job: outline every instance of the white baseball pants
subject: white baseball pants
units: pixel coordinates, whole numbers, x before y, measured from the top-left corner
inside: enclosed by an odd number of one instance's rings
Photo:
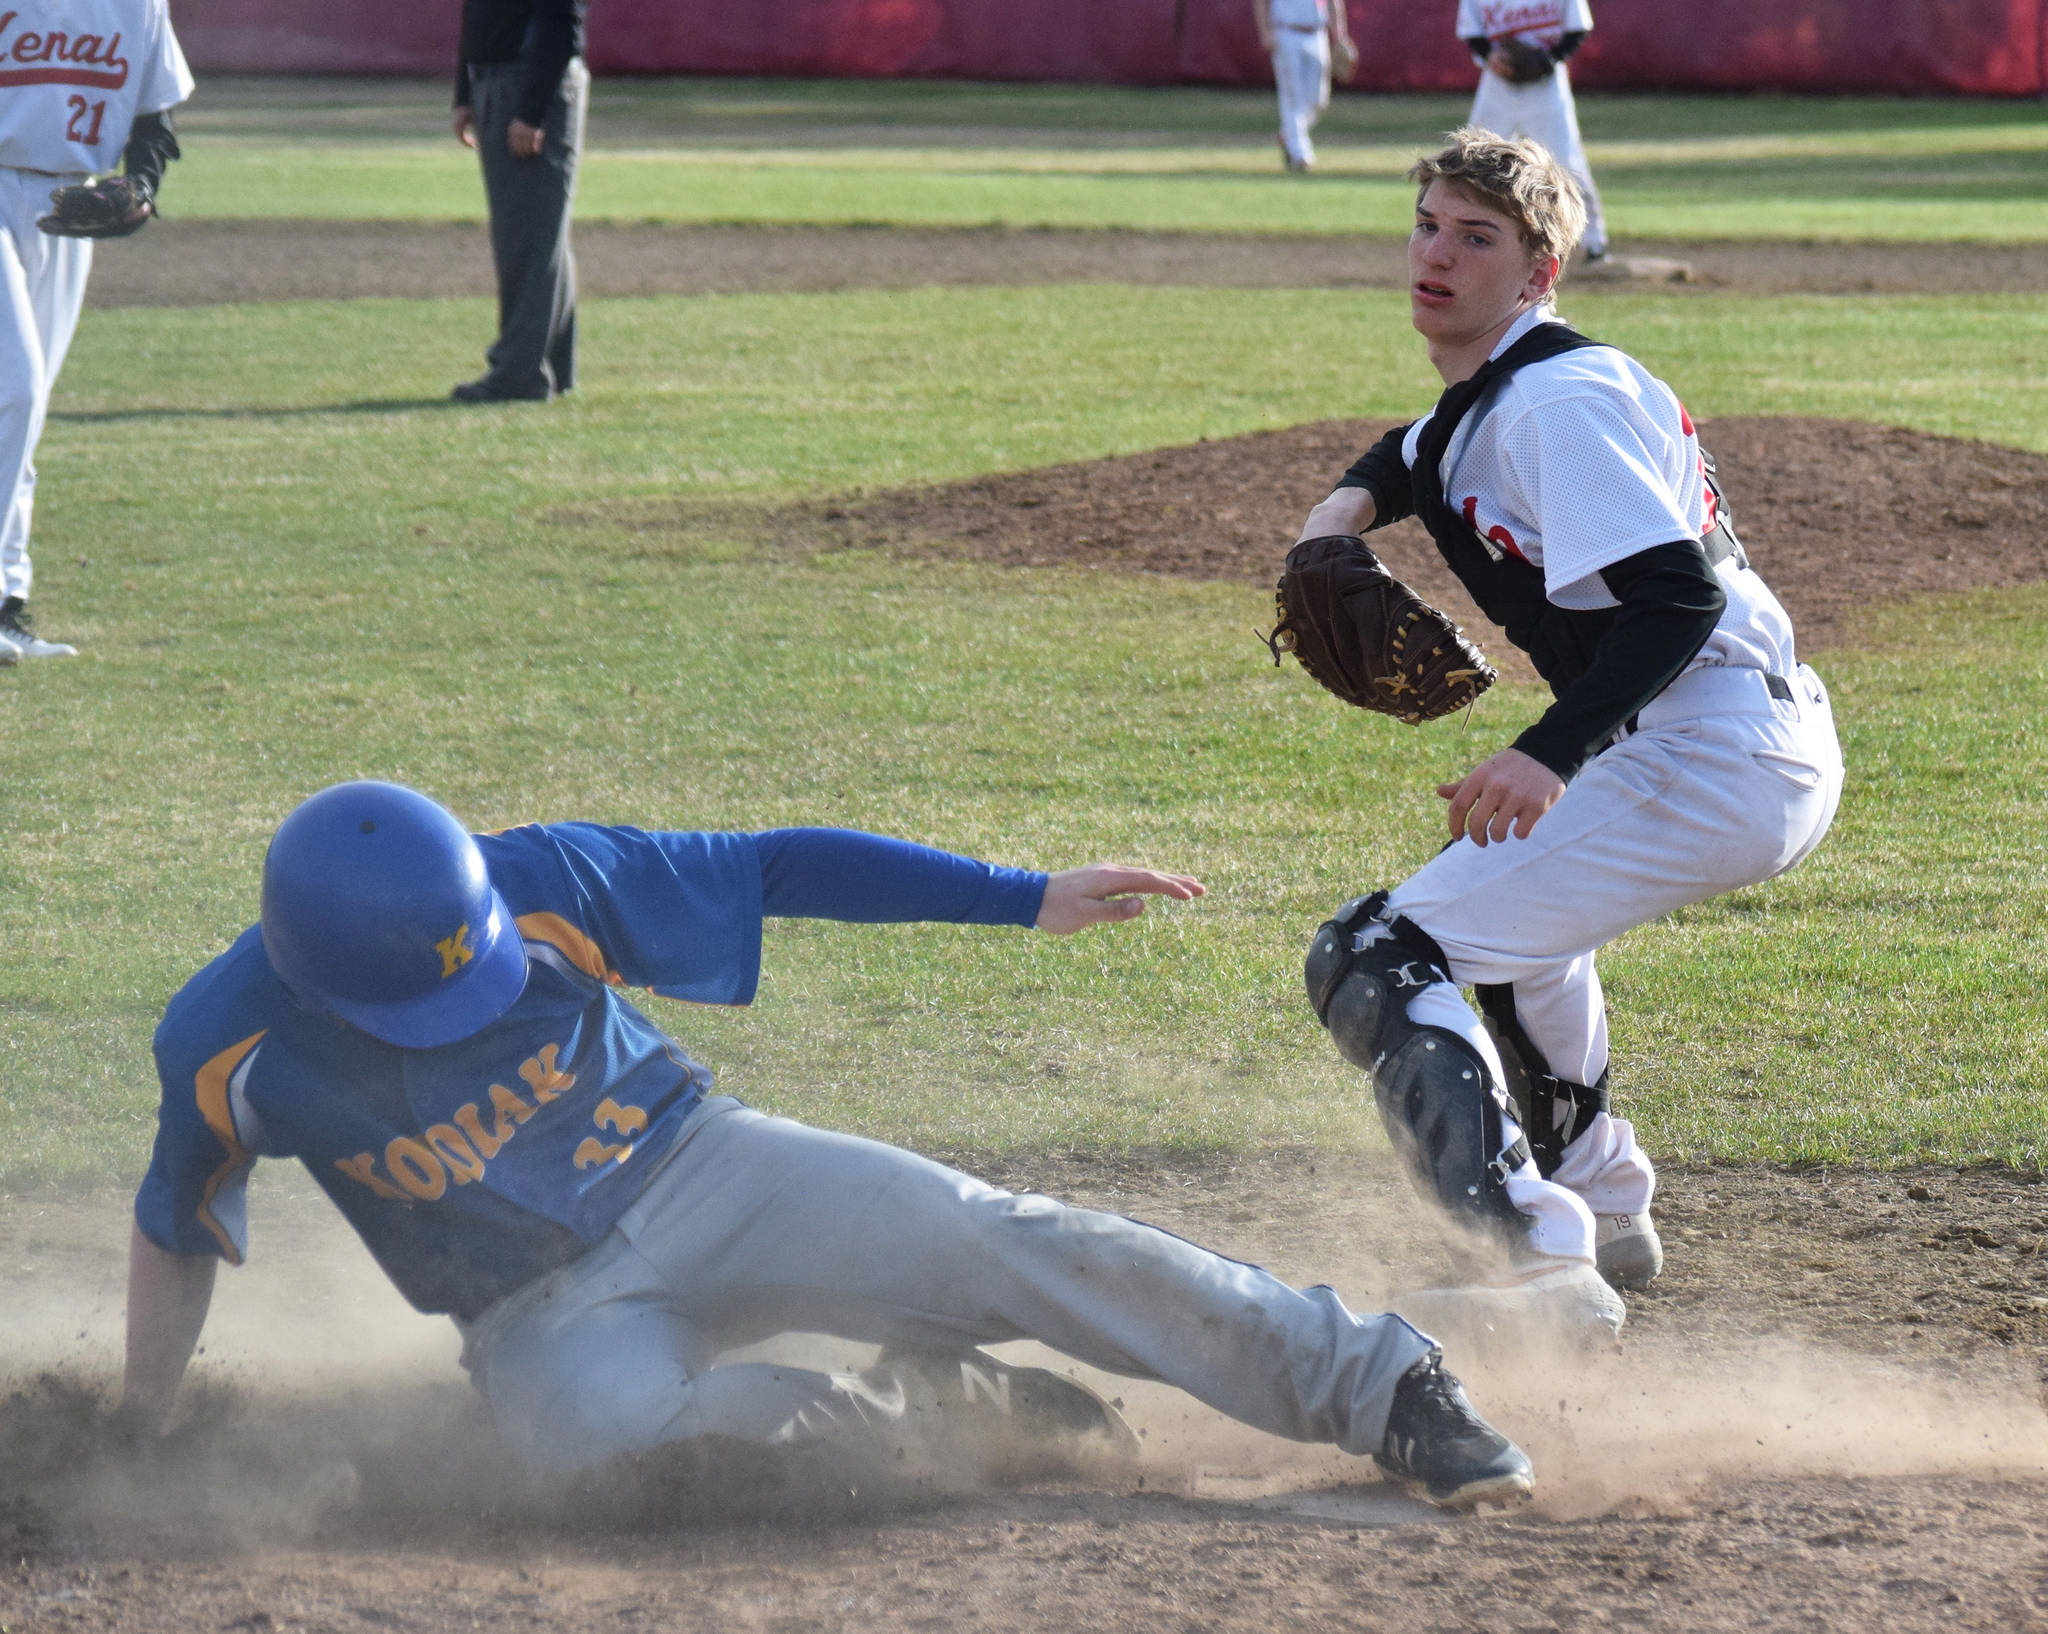
[[[35,224],[49,209],[53,189],[85,178],[0,168],[0,490],[7,506],[0,518],[0,595],[28,598],[32,582],[29,542],[36,477],[33,457],[45,423],[50,396],[78,324],[91,263],[92,241],[44,235]]]
[[[1774,697],[1762,671],[1709,666],[1687,671],[1639,714],[1637,730],[1587,764],[1526,839],[1451,845],[1390,894],[1386,912],[1404,914],[1439,943],[1457,985],[1513,983],[1516,1016],[1557,1077],[1591,1085],[1609,1064],[1606,1012],[1594,958],[1597,949],[1628,930],[1682,906],[1774,877],[1800,863],[1824,838],[1841,797],[1843,766],[1826,689],[1809,666],[1789,678],[1790,701]],[[1640,1213],[1649,1207],[1656,1177],[1626,1121],[1602,1114],[1568,1146],[1557,1174],[1543,1181],[1530,1163],[1508,1186],[1510,1200],[1531,1219],[1531,1246],[1541,1253],[1592,1259],[1594,1214]],[[1455,986],[1437,982],[1410,1004],[1411,1020],[1459,1030],[1500,1074],[1495,1045]]]
[[[1560,63],[1546,79],[1525,85],[1514,84],[1489,69],[1483,69],[1469,121],[1473,125],[1505,136],[1530,138],[1544,145],[1566,168],[1580,185],[1587,211],[1587,225],[1581,242],[1589,254],[1603,254],[1608,244],[1603,211],[1580,132],[1567,64]]]
[[[1312,166],[1316,155],[1310,133],[1328,107],[1331,95],[1331,60],[1327,29],[1307,29],[1282,25],[1274,29],[1275,44],[1272,58],[1279,104],[1280,138],[1288,161]]]
[[[771,1117],[718,1096],[693,1117],[673,1154],[609,1235],[582,1258],[512,1294],[465,1327],[464,1361],[506,1439],[537,1474],[573,1475],[621,1454],[713,1433],[763,1445],[831,1441],[860,1454],[886,1456],[904,1407],[857,1377],[765,1363],[720,1363],[720,1353],[787,1331],[953,1350],[1029,1337],[1110,1373],[1170,1382],[1226,1414],[1278,1435],[1370,1454],[1382,1445],[1394,1382],[1434,1346],[1399,1316],[1351,1314],[1327,1286],[1297,1291],[1267,1273],[1133,1220],[1003,1191],[902,1149]]]

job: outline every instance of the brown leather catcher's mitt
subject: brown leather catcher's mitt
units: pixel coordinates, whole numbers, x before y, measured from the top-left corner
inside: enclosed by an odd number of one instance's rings
[[[1452,621],[1392,576],[1358,535],[1337,535],[1303,540],[1290,550],[1275,596],[1279,622],[1267,641],[1278,664],[1282,652],[1293,652],[1309,675],[1343,701],[1414,724],[1448,715],[1471,704],[1494,682],[1498,673]]]
[[[1531,43],[1516,35],[1505,35],[1494,41],[1494,49],[1504,56],[1506,64],[1504,77],[1514,84],[1532,84],[1548,78],[1557,63],[1549,50]]]

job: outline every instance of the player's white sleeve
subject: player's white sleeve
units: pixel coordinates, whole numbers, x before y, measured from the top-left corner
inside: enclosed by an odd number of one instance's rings
[[[158,113],[182,103],[190,97],[196,84],[171,24],[166,0],[151,0],[149,49],[141,65],[135,107],[137,114]]]

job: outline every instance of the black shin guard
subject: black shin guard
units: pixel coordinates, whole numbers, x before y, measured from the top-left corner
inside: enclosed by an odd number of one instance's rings
[[[1350,902],[1316,932],[1304,971],[1310,1002],[1342,1055],[1370,1075],[1382,1124],[1419,1190],[1468,1223],[1518,1237],[1528,1224],[1506,1197],[1505,1179],[1531,1157],[1526,1140],[1506,1137],[1507,1096],[1468,1041],[1455,1032],[1410,1021],[1407,1003],[1431,984],[1450,981],[1444,957],[1432,939],[1402,916],[1383,921],[1384,892]],[[1354,951],[1356,933],[1370,924],[1383,924],[1389,933]]]
[[[1540,1173],[1547,1178],[1557,1171],[1565,1150],[1598,1113],[1609,1111],[1609,1072],[1603,1071],[1596,1083],[1587,1086],[1551,1074],[1547,1060],[1531,1040],[1516,1015],[1512,983],[1475,987],[1482,1016],[1499,1049],[1516,1109]]]

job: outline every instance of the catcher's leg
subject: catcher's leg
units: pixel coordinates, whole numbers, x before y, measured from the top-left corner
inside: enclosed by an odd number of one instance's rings
[[[1542,1179],[1512,1108],[1499,1055],[1450,978],[1442,951],[1411,919],[1387,913],[1385,892],[1349,903],[1317,931],[1304,975],[1311,1004],[1342,1055],[1370,1075],[1381,1120],[1417,1187],[1458,1219],[1503,1243],[1514,1256],[1591,1261],[1593,1222],[1577,1198]]]
[[[1604,1009],[1590,955],[1515,982],[1479,986],[1475,993],[1505,1069],[1507,1084],[1542,1176],[1577,1194],[1595,1217],[1595,1261],[1606,1280],[1623,1289],[1645,1287],[1662,1271],[1662,1248],[1649,1212],[1656,1184],[1653,1165],[1637,1143],[1630,1122],[1612,1116],[1609,1105]],[[1557,1059],[1572,1061],[1592,1082],[1581,1082],[1556,1074],[1537,1036],[1545,1031],[1557,1040]],[[1600,1063],[1596,1074],[1585,1065],[1589,1059]]]

